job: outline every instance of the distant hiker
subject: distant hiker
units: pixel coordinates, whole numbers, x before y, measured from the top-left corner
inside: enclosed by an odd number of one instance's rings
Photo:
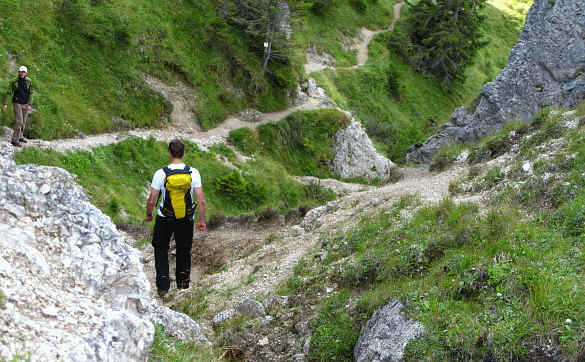
[[[3,110],[7,111],[7,99],[9,96],[12,100],[15,118],[15,126],[12,141],[13,146],[20,147],[22,142],[26,143],[27,141],[23,136],[29,113],[32,110],[33,92],[34,94],[32,80],[27,75],[28,70],[26,66],[21,66],[18,71],[18,78],[9,82],[8,89],[4,96],[4,105]]]
[[[158,198],[162,196],[155,223],[152,243],[155,255],[156,283],[158,293],[161,297],[168,293],[170,286],[168,254],[171,236],[174,234],[176,245],[176,281],[178,289],[188,289],[190,280],[191,252],[196,208],[199,207],[199,220],[197,224],[197,229],[203,232],[206,228],[205,218],[206,204],[199,171],[184,164],[182,160],[186,148],[181,140],[175,139],[170,142],[168,147],[171,164],[157,171],[154,175],[151,185],[152,190],[148,200],[145,221],[149,222],[153,220],[152,213]],[[195,194],[197,198],[197,205],[193,199]]]

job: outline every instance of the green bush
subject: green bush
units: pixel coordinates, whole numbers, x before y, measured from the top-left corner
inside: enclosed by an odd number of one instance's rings
[[[310,8],[311,11],[317,15],[321,16],[325,14],[328,9],[334,2],[334,0],[314,0]]]
[[[304,191],[306,196],[309,200],[313,200],[324,203],[335,199],[335,193],[331,189],[321,186],[320,183],[312,181],[308,184],[304,186]]]
[[[358,13],[363,14],[367,11],[367,4],[363,1],[365,0],[349,0],[350,5],[355,9]]]
[[[307,175],[323,178],[335,177],[329,169],[329,164],[333,156],[332,148],[334,136],[340,128],[346,127],[349,123],[348,118],[338,110],[326,109],[313,111],[300,111],[292,114],[278,123],[269,123],[261,126],[255,131],[248,129],[238,129],[230,133],[229,142],[242,152],[248,154],[258,154],[273,159],[285,167],[290,174],[301,176]]]
[[[237,171],[233,171],[233,172],[225,176],[218,178],[215,182],[216,188],[220,196],[230,199],[233,204],[243,210],[253,210],[264,203],[267,199],[267,191],[263,185],[256,183],[250,176],[244,177]]]
[[[396,99],[400,99],[400,90],[399,73],[392,67],[387,70],[387,78],[388,76],[387,84],[388,94],[392,97]]]
[[[241,128],[231,131],[229,134],[228,141],[236,147],[240,151],[248,155],[252,155],[258,153],[260,150],[260,142],[257,133],[252,130],[248,128]]]
[[[585,195],[579,195],[578,197],[564,204],[563,206],[553,213],[551,218],[552,224],[562,230],[567,235],[577,237],[585,237]]]

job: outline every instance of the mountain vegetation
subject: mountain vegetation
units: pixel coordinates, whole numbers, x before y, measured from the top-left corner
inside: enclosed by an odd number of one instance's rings
[[[465,76],[465,69],[471,62],[481,47],[487,45],[482,40],[481,27],[486,17],[480,12],[486,5],[486,0],[442,0],[438,1],[428,0],[421,0],[414,4],[406,2],[411,8],[409,12],[410,16],[406,22],[404,32],[393,33],[388,46],[409,61],[414,68],[434,76],[446,86],[456,80],[462,81]]]
[[[255,360],[275,352],[282,361],[302,350],[309,361],[353,361],[355,345],[372,314],[395,298],[405,305],[404,314],[426,326],[424,335],[407,343],[404,361],[495,361],[554,360],[581,361],[585,359],[585,248],[585,208],[585,104],[572,109],[545,108],[529,122],[510,121],[498,132],[474,143],[445,147],[435,156],[428,170],[405,164],[406,148],[440,129],[456,107],[472,103],[483,85],[499,74],[519,36],[531,0],[408,0],[393,30],[377,34],[369,45],[368,62],[359,68],[355,45],[360,27],[383,29],[391,23],[398,0],[156,0],[21,0],[24,5],[0,0],[0,70],[7,72],[14,62],[29,64],[39,94],[28,137],[50,139],[168,125],[172,104],[144,81],[149,75],[169,84],[182,83],[194,90],[193,111],[202,130],[208,130],[248,107],[267,112],[290,108],[299,83],[312,76],[339,108],[350,112],[363,123],[378,150],[410,172],[409,181],[427,189],[430,176],[445,174],[444,196],[424,199],[406,188],[382,201],[380,188],[351,184],[366,191],[352,200],[317,183],[303,184],[298,176],[311,176],[330,181],[378,184],[376,180],[342,180],[330,170],[334,134],[349,124],[349,117],[339,109],[301,110],[274,122],[231,130],[226,140],[207,149],[187,140],[186,163],[200,170],[209,208],[208,218],[245,215],[259,220],[266,215],[306,214],[308,210],[338,200],[316,211],[325,213],[310,227],[286,224],[267,231],[265,238],[213,270],[213,276],[183,294],[171,292],[165,302],[196,320],[204,319],[213,348],[178,341],[156,325],[152,360]],[[87,151],[60,152],[29,146],[14,155],[15,162],[61,167],[76,175],[93,203],[119,224],[142,224],[145,202],[153,172],[168,162],[167,145],[154,139],[131,138]],[[267,311],[259,319],[241,314],[216,325],[214,316],[242,301],[232,296],[248,286],[260,296],[256,281],[282,277],[278,286],[261,294],[286,297],[287,304],[264,304]],[[336,65],[310,74],[303,73],[309,47]],[[259,338],[282,341],[282,351]],[[11,116],[2,113],[0,124],[11,125]],[[328,229],[320,229],[322,219],[334,225]],[[296,254],[285,254],[282,250],[295,249]]]
[[[251,107],[264,111],[280,110],[288,106],[296,86],[304,77],[302,66],[306,61],[306,48],[312,47],[333,57],[338,68],[357,64],[356,52],[352,48],[353,39],[360,27],[385,28],[392,19],[395,0],[336,0],[265,2],[196,1],[133,1],[41,0],[0,3],[0,11],[3,15],[0,34],[0,81],[6,81],[15,62],[29,65],[37,94],[35,107],[39,111],[32,114],[27,137],[53,139],[137,128],[161,127],[168,123],[172,105],[145,82],[144,76],[149,75],[170,84],[181,82],[196,91],[190,100],[197,121],[203,129],[211,128],[242,109]],[[420,19],[415,11],[406,10],[394,32],[382,34],[370,45],[370,63],[362,69],[330,71],[313,75],[339,105],[355,111],[388,157],[397,162],[403,161],[406,147],[425,138],[447,119],[449,112],[459,104],[471,101],[485,81],[492,79],[505,63],[508,52],[518,36],[529,0],[493,0],[481,14],[486,19],[479,32],[487,43],[467,69],[458,74],[467,81],[452,89],[444,88],[438,81],[425,77],[410,66],[409,58],[386,46],[394,34],[404,33],[411,20]],[[0,114],[0,124],[11,125],[12,119],[8,114]],[[261,12],[263,3],[269,11]]]
[[[71,152],[64,154],[55,151],[27,148],[16,155],[16,162],[61,167],[78,176],[78,180],[88,193],[92,202],[119,223],[141,224],[144,216],[145,198],[150,189],[150,182],[155,171],[168,163],[167,144],[151,139],[133,138],[113,145],[97,147],[90,152]],[[259,157],[249,162],[239,162],[231,149],[224,146],[217,146],[206,152],[199,150],[196,144],[187,143],[185,162],[200,171],[208,204],[208,217],[225,215],[258,214],[268,209],[283,213],[301,207],[310,208],[335,199],[335,194],[317,185],[301,185],[288,174],[283,166],[265,157]],[[227,166],[226,162],[233,163],[246,173],[242,174]]]
[[[413,67],[410,57],[396,51],[395,44],[399,38],[398,44],[411,44],[408,35],[409,24],[420,16],[407,6],[403,7],[403,13],[392,32],[385,32],[375,37],[369,48],[369,60],[364,67],[357,69],[348,69],[326,70],[320,73],[311,74],[336,102],[355,113],[367,128],[369,134],[378,144],[378,149],[395,162],[404,164],[407,148],[417,142],[421,142],[434,133],[447,121],[455,108],[473,101],[485,83],[492,80],[507,63],[509,53],[519,37],[531,0],[498,0],[489,2],[479,14],[485,18],[480,27],[481,41],[488,43],[479,49],[471,64],[464,68],[459,76],[463,81],[448,86],[435,77]],[[330,53],[338,59],[336,53]]]

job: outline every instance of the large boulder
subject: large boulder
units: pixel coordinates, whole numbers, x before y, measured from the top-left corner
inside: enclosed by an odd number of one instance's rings
[[[510,55],[508,64],[493,82],[487,83],[483,88],[478,99],[467,108],[459,108],[451,116],[452,120],[438,133],[422,144],[415,145],[408,149],[407,162],[429,162],[435,153],[447,144],[470,142],[499,130],[505,122],[520,120],[529,121],[544,106],[573,107],[585,98],[585,9],[585,0],[535,0],[529,13],[521,36]]]
[[[186,316],[158,306],[152,297],[150,285],[142,267],[140,252],[130,246],[109,218],[91,204],[73,176],[62,169],[29,165],[16,165],[12,160],[12,148],[4,139],[0,148],[0,264],[0,333],[3,341],[0,345],[0,360],[11,360],[16,356],[26,356],[33,361],[147,361],[154,336],[154,327],[151,320],[164,324],[167,330],[183,340],[206,342],[197,324]]]
[[[357,362],[393,362],[401,360],[406,346],[410,340],[417,338],[424,333],[424,326],[418,322],[409,319],[405,319],[401,312],[403,307],[402,303],[397,300],[392,300],[389,304],[376,311],[364,327],[356,345],[354,348],[354,357]]]
[[[338,131],[335,136],[334,147],[334,158],[332,164],[332,171],[344,178],[352,178],[361,177],[373,179],[380,178],[385,181],[389,180],[393,174],[395,166],[393,162],[378,153],[362,125],[358,121],[352,120],[349,126]]]

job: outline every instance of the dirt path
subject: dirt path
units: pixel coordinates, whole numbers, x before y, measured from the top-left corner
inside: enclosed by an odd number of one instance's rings
[[[389,26],[385,29],[371,30],[364,28],[360,28],[358,32],[357,45],[353,47],[357,52],[357,56],[358,60],[357,64],[349,67],[333,67],[325,64],[308,61],[305,65],[305,71],[307,75],[313,72],[319,72],[325,69],[330,69],[334,70],[339,69],[356,69],[365,65],[369,58],[369,46],[373,38],[380,33],[392,30],[399,19],[401,14],[401,9],[405,2],[402,1],[394,5],[393,10],[393,19]]]
[[[193,89],[180,82],[172,86],[168,85],[153,77],[146,75],[144,77],[145,82],[154,90],[160,92],[165,98],[171,102],[173,106],[173,110],[171,114],[172,123],[174,127],[180,129],[186,134],[191,134],[202,131],[197,121],[195,114],[193,110],[197,101],[197,97]]]
[[[50,148],[59,152],[89,150],[96,147],[120,142],[131,137],[139,137],[145,139],[152,137],[160,141],[167,142],[175,138],[181,138],[195,143],[204,150],[209,146],[225,143],[229,133],[233,130],[244,127],[255,129],[259,126],[272,121],[280,121],[292,113],[301,110],[314,110],[324,108],[330,108],[330,100],[323,98],[309,98],[305,103],[277,112],[263,114],[260,122],[245,122],[235,116],[229,118],[215,128],[208,131],[203,131],[191,121],[190,111],[186,105],[184,95],[177,95],[177,87],[171,87],[159,82],[161,92],[174,104],[180,104],[177,111],[173,111],[173,115],[178,116],[169,126],[163,129],[138,129],[122,132],[94,135],[83,138],[77,138],[48,141],[34,139],[23,145],[28,147]],[[190,123],[194,126],[184,126]],[[151,85],[156,83],[152,81]]]
[[[317,246],[321,239],[356,226],[363,216],[374,214],[390,207],[404,195],[418,195],[424,204],[436,203],[448,196],[450,182],[459,178],[467,172],[467,166],[457,166],[441,173],[432,173],[422,168],[403,168],[405,177],[397,183],[350,194],[319,208],[310,211],[299,226],[271,226],[254,237],[253,248],[248,250],[257,250],[240,258],[233,258],[227,266],[217,273],[204,275],[188,291],[172,295],[167,303],[171,305],[178,305],[190,299],[195,291],[214,290],[207,298],[208,311],[199,322],[211,334],[211,319],[215,313],[233,307],[246,298],[256,298],[261,299],[270,295],[292,275],[293,269],[303,257],[319,252]],[[240,240],[247,241],[254,232],[239,236]],[[224,239],[230,244],[234,239]]]

